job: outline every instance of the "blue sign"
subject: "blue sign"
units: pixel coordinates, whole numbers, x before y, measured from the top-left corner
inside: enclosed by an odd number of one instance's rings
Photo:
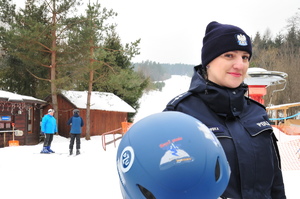
[[[11,121],[11,116],[1,116],[1,121]]]

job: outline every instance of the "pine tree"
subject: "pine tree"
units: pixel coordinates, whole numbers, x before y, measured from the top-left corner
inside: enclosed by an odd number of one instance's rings
[[[1,87],[6,90],[22,94],[29,95],[41,98],[48,94],[45,92],[49,82],[39,80],[46,79],[49,73],[47,69],[41,66],[40,64],[47,55],[37,47],[36,43],[48,43],[49,39],[42,37],[37,37],[34,44],[33,37],[37,34],[33,32],[35,28],[42,28],[45,24],[43,13],[44,8],[43,6],[39,7],[33,5],[32,1],[28,1],[25,8],[16,13],[15,9],[15,5],[9,5],[10,1],[2,0],[0,3],[2,25],[0,31],[0,40],[3,52],[4,52],[3,58],[1,61]],[[29,51],[30,48],[34,49]]]
[[[130,66],[132,57],[138,54],[137,45],[139,44],[139,40],[130,44],[126,44],[125,47],[122,46],[119,38],[115,31],[116,24],[108,23],[109,19],[115,17],[117,14],[113,10],[101,9],[101,6],[98,2],[93,4],[88,4],[85,15],[80,17],[80,23],[73,27],[73,31],[70,32],[68,36],[69,40],[68,45],[72,47],[76,53],[75,59],[78,64],[76,68],[65,70],[65,77],[72,76],[69,81],[63,81],[66,82],[71,82],[74,89],[81,90],[87,90],[88,94],[87,100],[86,123],[86,140],[90,139],[90,121],[91,91],[98,91],[112,92],[131,105],[137,105],[137,101],[141,97],[145,82],[146,81],[137,75]],[[126,87],[123,86],[128,84],[134,87],[134,91],[129,89],[130,86]],[[118,84],[112,85],[111,80],[117,80]],[[143,82],[138,85],[133,80]],[[126,73],[126,81],[119,81],[125,78]],[[68,59],[74,59],[73,55]],[[75,48],[80,47],[80,50]]]
[[[51,92],[52,105],[55,110],[55,117],[58,118],[57,95],[57,78],[58,68],[65,66],[64,57],[68,52],[64,51],[67,38],[66,37],[68,32],[73,25],[74,21],[70,24],[67,16],[75,13],[76,8],[80,1],[74,0],[55,0],[43,1],[39,5],[39,1],[31,0],[27,0],[24,9],[22,9],[18,12],[15,11],[15,5],[11,3],[11,0],[2,0],[0,6],[2,12],[1,19],[4,25],[1,29],[1,44],[7,55],[13,56],[14,58],[23,62],[24,66],[28,66],[26,69],[31,75],[40,80],[44,80],[49,82],[51,86]],[[41,68],[49,70],[48,74],[41,73]]]

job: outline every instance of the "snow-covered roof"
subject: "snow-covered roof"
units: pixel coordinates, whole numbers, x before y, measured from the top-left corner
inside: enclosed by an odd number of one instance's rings
[[[114,111],[119,112],[127,112],[132,113],[136,112],[136,110],[120,98],[112,93],[104,92],[99,92],[93,91],[91,94],[91,109],[96,110]],[[74,104],[77,108],[86,109],[87,97],[87,91],[62,91],[62,95],[64,95],[70,102]]]
[[[277,71],[268,71],[264,69],[255,67],[248,69],[248,75],[245,79],[244,82],[249,85],[263,85],[267,86],[274,85],[282,84],[286,82],[285,78],[286,79],[288,75],[286,73]]]
[[[42,103],[46,103],[46,101],[29,96],[23,95],[18,94],[6,91],[0,90],[0,101],[8,101],[25,102],[31,102]]]

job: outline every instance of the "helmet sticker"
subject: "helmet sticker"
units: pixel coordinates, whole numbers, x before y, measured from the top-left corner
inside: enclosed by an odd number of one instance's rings
[[[160,164],[160,169],[163,170],[168,169],[174,166],[184,163],[192,162],[194,159],[194,158],[190,156],[187,152],[179,148],[180,144],[178,143],[175,144],[175,142],[178,142],[184,139],[181,137],[179,137],[168,141],[159,145],[161,149],[167,150],[161,159]]]
[[[122,172],[125,173],[129,171],[134,161],[135,156],[134,155],[134,151],[132,147],[128,146],[126,147],[125,147],[120,155],[120,160],[119,165]]]

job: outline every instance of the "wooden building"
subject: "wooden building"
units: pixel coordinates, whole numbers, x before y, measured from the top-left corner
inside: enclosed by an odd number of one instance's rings
[[[90,120],[90,136],[101,135],[108,132],[117,130],[122,128],[121,123],[127,121],[127,117],[128,113],[132,113],[136,111],[128,104],[117,96],[112,93],[102,92],[97,92],[93,91],[91,97]],[[74,109],[80,109],[80,115],[83,119],[85,124],[86,124],[86,113],[87,91],[62,91],[62,94],[58,94],[58,134],[65,137],[69,138],[70,126],[66,124],[69,119],[73,114]],[[50,103],[44,108],[44,114],[46,114],[48,109],[52,108],[51,101],[51,96],[45,99]],[[85,137],[86,133],[86,125],[82,129],[82,137]]]
[[[38,99],[33,97],[22,95],[0,90],[0,147],[10,146],[10,141],[14,141],[20,145],[31,145],[38,144],[40,140],[40,123],[41,119],[42,109],[46,104],[46,101]]]

